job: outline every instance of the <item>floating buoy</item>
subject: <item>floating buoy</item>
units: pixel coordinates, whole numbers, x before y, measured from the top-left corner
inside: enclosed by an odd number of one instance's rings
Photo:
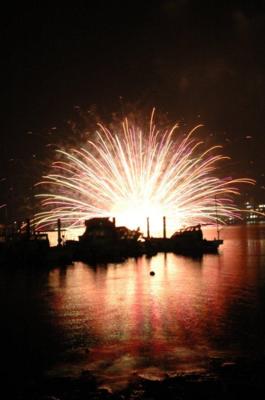
[[[154,270],[153,272],[152,270],[150,273],[151,276],[154,276],[155,274]]]

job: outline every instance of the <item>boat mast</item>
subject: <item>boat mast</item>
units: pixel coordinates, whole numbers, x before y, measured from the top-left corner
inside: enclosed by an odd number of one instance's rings
[[[219,233],[220,235],[218,220],[217,210],[217,206],[216,195],[215,196],[215,207],[216,221],[217,237],[218,241],[219,239]]]

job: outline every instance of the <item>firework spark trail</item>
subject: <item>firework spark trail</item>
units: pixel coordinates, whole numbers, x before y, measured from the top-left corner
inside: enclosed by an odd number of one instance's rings
[[[229,218],[239,217],[239,210],[233,202],[233,197],[239,194],[238,185],[243,183],[254,184],[253,180],[246,178],[237,179],[227,178],[220,178],[215,175],[220,162],[228,158],[216,152],[221,146],[214,146],[206,150],[200,150],[203,142],[196,139],[195,131],[202,125],[196,126],[180,143],[175,140],[177,124],[169,130],[160,132],[155,126],[152,113],[149,130],[147,134],[141,129],[130,124],[126,118],[122,125],[122,131],[114,134],[104,126],[100,125],[96,140],[87,142],[86,148],[75,149],[70,152],[58,150],[62,160],[53,163],[54,173],[48,175],[37,185],[48,186],[48,192],[37,195],[42,201],[43,211],[36,214],[34,222],[39,229],[48,229],[55,225],[59,217],[66,228],[83,227],[84,220],[94,217],[115,217],[118,224],[145,231],[146,219],[149,216],[154,234],[162,231],[162,216],[167,216],[169,230],[173,231],[182,226],[186,225],[214,223],[217,217],[220,223]],[[218,208],[218,218],[216,214],[216,204]]]

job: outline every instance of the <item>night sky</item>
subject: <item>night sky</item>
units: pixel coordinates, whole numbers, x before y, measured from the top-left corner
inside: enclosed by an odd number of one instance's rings
[[[48,156],[52,158],[52,152],[47,143],[61,143],[69,141],[69,126],[66,122],[78,118],[78,112],[94,109],[108,122],[114,112],[120,113],[130,105],[134,108],[146,110],[148,115],[154,106],[173,123],[180,120],[183,126],[192,127],[199,122],[205,125],[204,134],[216,144],[224,145],[224,153],[232,157],[229,167],[232,177],[247,176],[257,180],[256,188],[248,193],[259,201],[265,201],[264,155],[265,143],[265,1],[218,1],[167,0],[163,1],[121,2],[114,1],[74,2],[65,5],[42,3],[30,7],[26,4],[10,7],[2,12],[1,31],[1,61],[2,65],[1,116],[0,205],[7,202],[9,217],[23,217],[28,215],[32,200],[33,185],[45,171]],[[4,209],[0,209],[0,222],[4,217]]]

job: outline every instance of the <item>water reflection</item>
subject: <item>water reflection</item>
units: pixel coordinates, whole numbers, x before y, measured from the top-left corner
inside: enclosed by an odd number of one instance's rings
[[[224,231],[226,238],[220,256],[206,254],[200,261],[171,254],[160,254],[150,259],[143,257],[137,260],[131,259],[124,263],[105,267],[92,268],[82,263],[77,263],[63,272],[59,270],[52,271],[49,276],[49,287],[53,290],[54,297],[51,305],[66,342],[72,346],[69,350],[69,361],[64,357],[64,362],[56,365],[57,371],[64,369],[72,373],[85,369],[91,369],[105,379],[115,379],[120,381],[135,370],[160,374],[177,370],[206,367],[210,357],[250,354],[264,350],[264,338],[255,329],[264,319],[262,312],[264,306],[258,292],[259,287],[264,288],[264,231],[231,227]],[[71,353],[80,354],[78,363],[72,363]],[[155,276],[150,276],[150,270],[155,271]]]
[[[22,271],[10,274],[0,270],[0,304],[3,310],[3,327],[8,345],[6,349],[8,362],[32,373],[39,369],[51,374],[65,375],[78,374],[85,369],[91,370],[105,382],[115,385],[124,385],[134,371],[160,376],[167,372],[207,367],[210,359],[214,357],[222,357],[226,359],[238,355],[254,356],[265,352],[265,226],[227,227],[221,232],[224,242],[219,255],[206,255],[200,260],[169,254],[160,254],[152,258],[131,259],[122,264],[93,267],[81,263],[48,272],[26,274]],[[207,238],[215,233],[208,231]],[[150,271],[154,271],[155,275],[150,277]]]

